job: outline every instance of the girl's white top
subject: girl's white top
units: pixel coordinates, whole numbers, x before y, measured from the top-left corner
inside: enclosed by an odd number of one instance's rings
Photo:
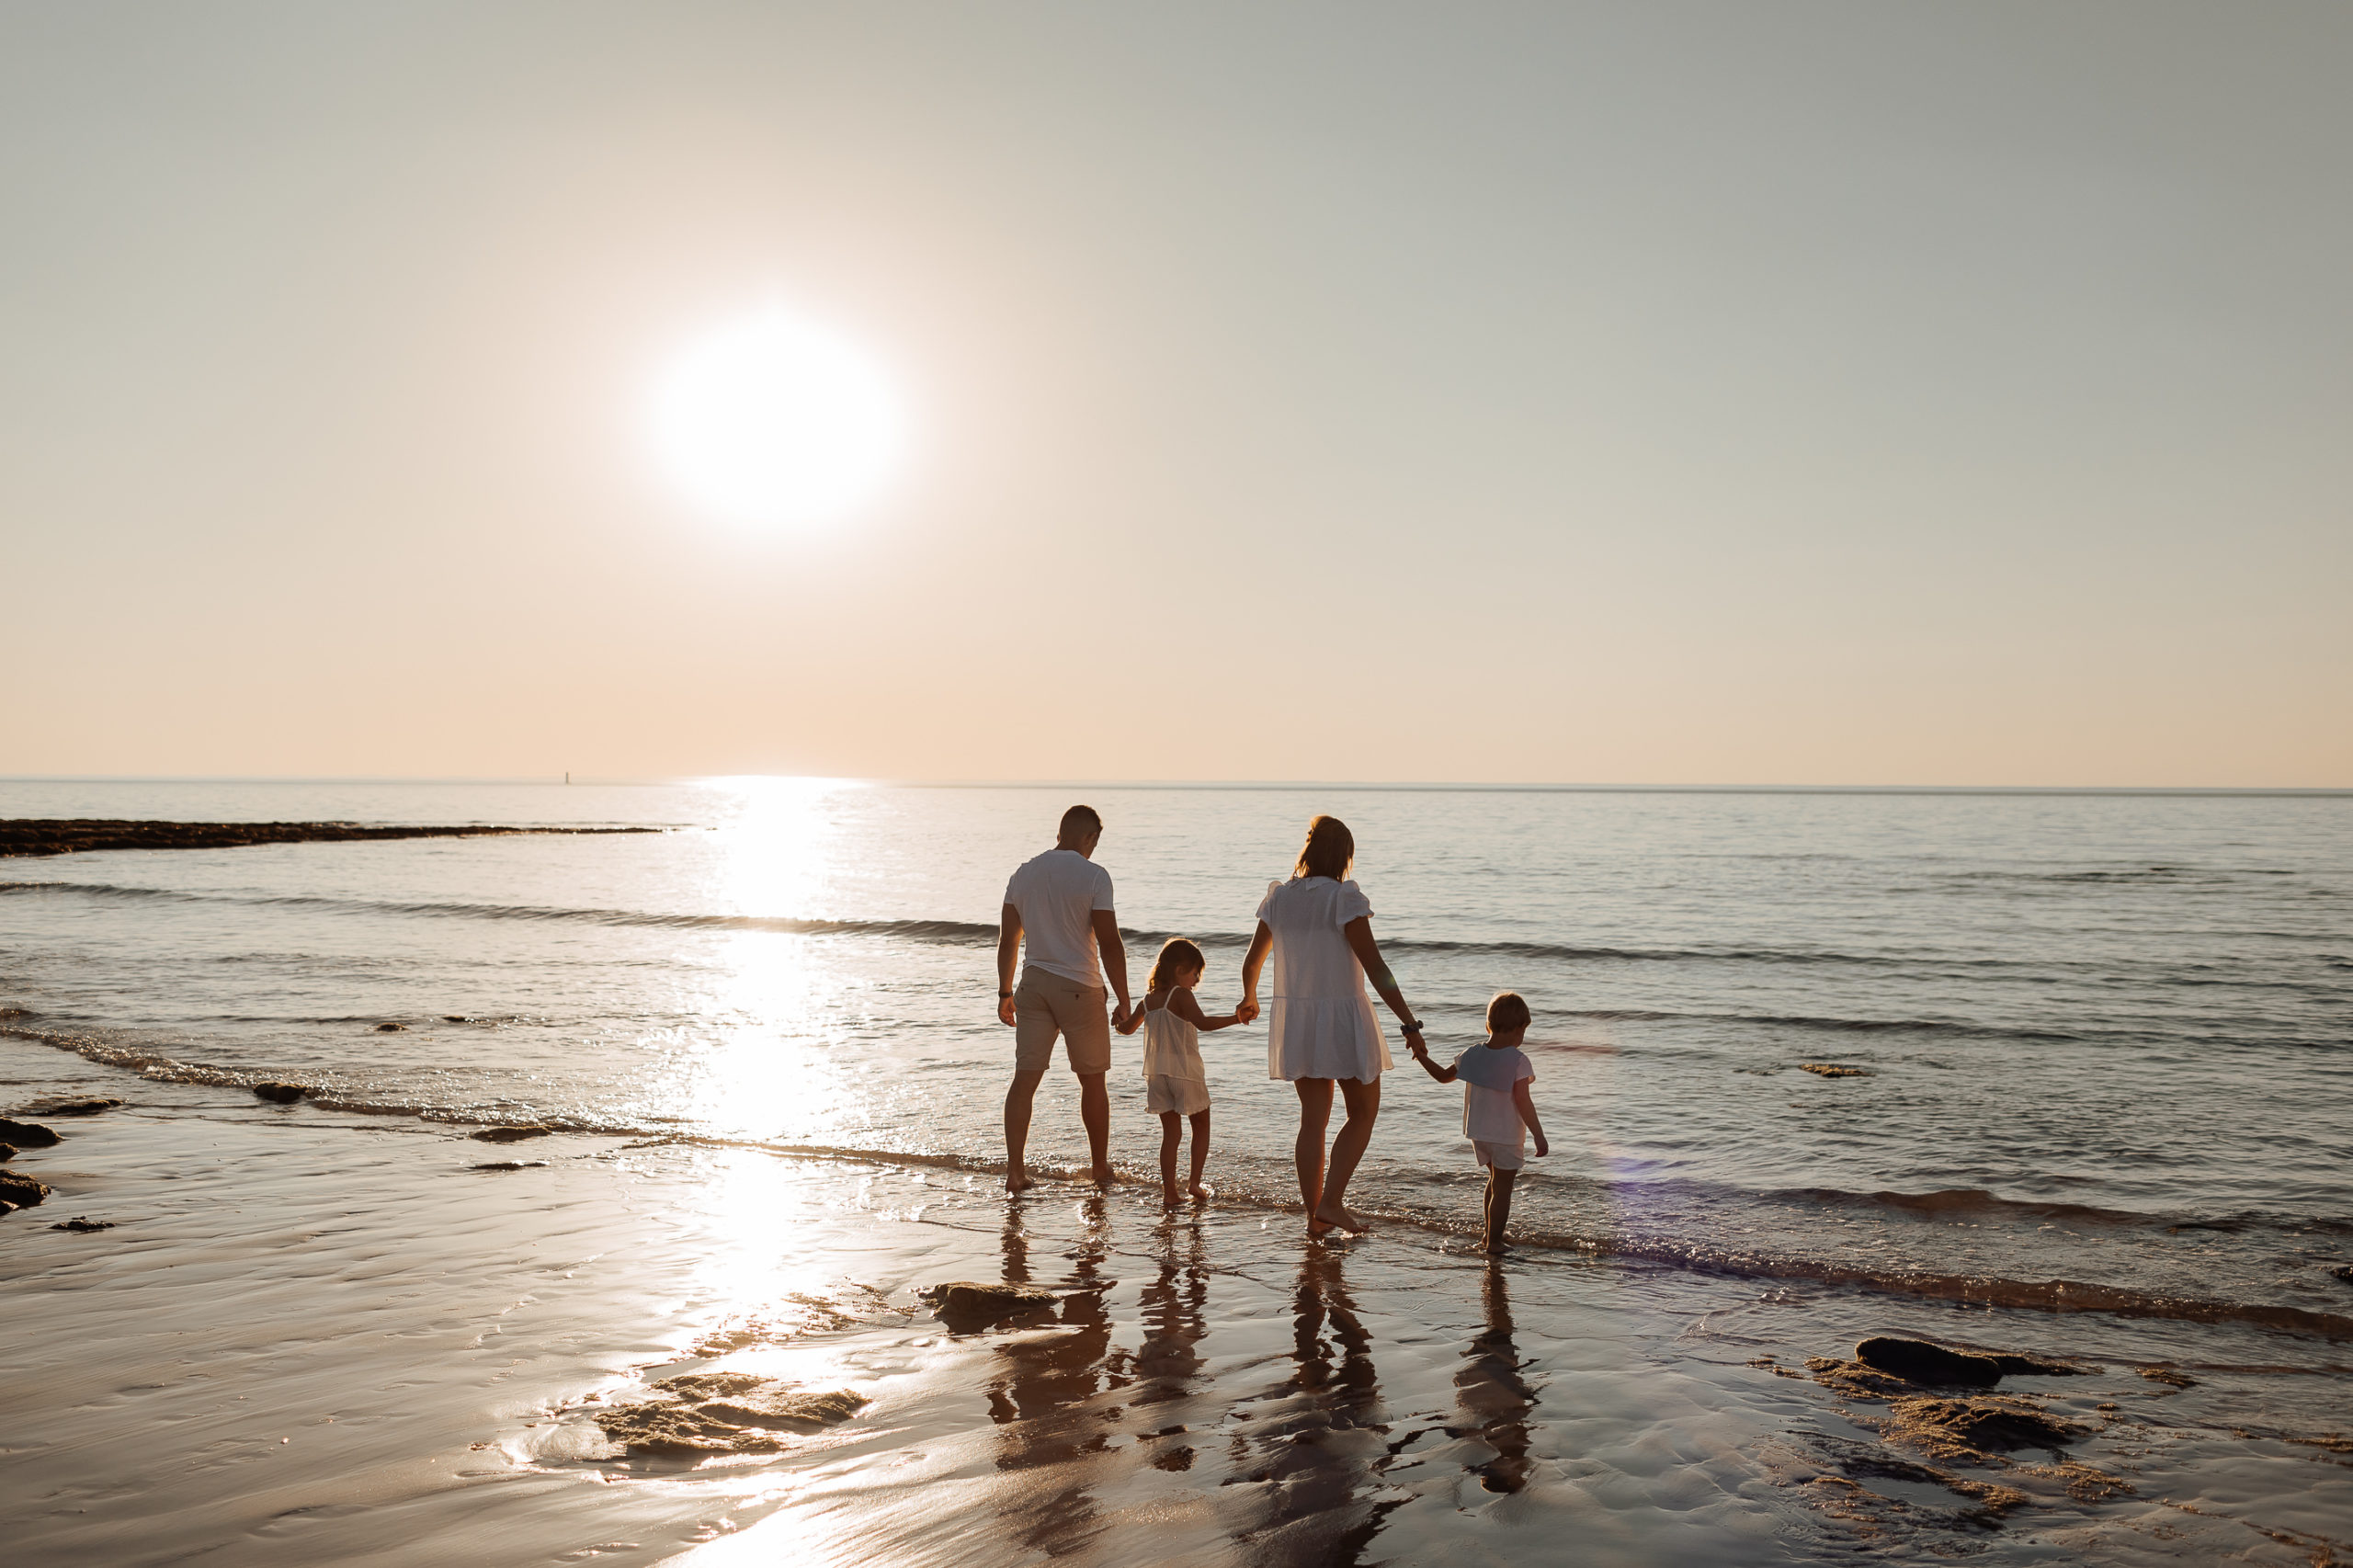
[[[1297,876],[1287,881],[1272,882],[1256,914],[1272,933],[1267,1003],[1269,1077],[1282,1079],[1335,1078],[1373,1082],[1392,1063],[1360,963],[1342,931],[1349,921],[1373,914],[1369,901],[1354,881]]]
[[[1146,1077],[1165,1076],[1205,1082],[1205,1071],[1199,1047],[1198,1027],[1175,1013],[1167,1001],[1173,1001],[1174,991],[1158,1009],[1147,1006],[1143,1021],[1142,1073]]]

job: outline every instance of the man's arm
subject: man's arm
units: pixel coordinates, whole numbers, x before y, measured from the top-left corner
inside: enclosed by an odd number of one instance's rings
[[[1536,1156],[1542,1157],[1549,1153],[1549,1145],[1533,1105],[1530,1090],[1531,1079],[1520,1079],[1515,1083],[1512,1092],[1514,1104],[1521,1119],[1533,1135]]]
[[[1128,974],[1123,944],[1114,911],[1108,909],[1096,909],[1091,914],[1102,968],[1119,1001],[1114,1015],[1114,1024],[1124,1025],[1131,1012]]]
[[[997,972],[999,983],[998,1017],[1005,1025],[1011,1026],[1017,1022],[1012,994],[1022,926],[1019,911],[1008,902],[1002,907],[1000,933],[997,953]]]

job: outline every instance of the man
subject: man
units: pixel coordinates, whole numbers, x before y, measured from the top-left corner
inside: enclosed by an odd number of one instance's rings
[[[1054,848],[1018,867],[1006,888],[997,959],[1000,1021],[1016,1028],[1016,1071],[1003,1108],[1010,1193],[1032,1186],[1024,1162],[1034,1093],[1049,1064],[1058,1035],[1081,1087],[1081,1114],[1090,1145],[1094,1178],[1105,1186],[1116,1179],[1108,1160],[1108,1109],[1105,1078],[1110,1061],[1110,1027],[1127,1025],[1131,1008],[1125,956],[1114,911],[1111,879],[1090,859],[1101,837],[1102,823],[1093,808],[1078,804],[1063,813]],[[1111,1019],[1105,1015],[1104,971],[1119,996]],[[1026,937],[1029,949],[1017,989],[1014,979],[1017,956]]]

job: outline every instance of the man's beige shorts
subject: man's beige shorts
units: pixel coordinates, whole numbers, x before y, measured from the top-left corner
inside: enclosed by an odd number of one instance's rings
[[[1025,970],[1014,995],[1016,1010],[1016,1069],[1022,1072],[1041,1072],[1050,1067],[1053,1044],[1058,1035],[1063,1039],[1071,1071],[1082,1074],[1106,1073],[1110,1065],[1110,1030],[1104,988],[1087,986],[1051,972]]]

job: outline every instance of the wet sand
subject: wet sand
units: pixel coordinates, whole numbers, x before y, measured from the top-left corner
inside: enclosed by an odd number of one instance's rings
[[[2246,1329],[2231,1366],[2167,1349],[2215,1344],[2211,1327],[1945,1306],[1537,1251],[1495,1267],[1408,1231],[1335,1247],[1303,1244],[1292,1216],[1229,1205],[1165,1218],[1143,1187],[1101,1195],[1063,1181],[1011,1202],[974,1174],[568,1133],[494,1146],[434,1122],[266,1105],[234,1090],[142,1081],[6,1043],[0,1099],[92,1089],[131,1100],[11,1163],[57,1189],[46,1204],[0,1221],[8,1340],[0,1358],[1,1536],[30,1562],[407,1564],[547,1561],[853,1563],[1797,1562],[1850,1555],[2119,1562],[2341,1561],[2353,1521],[2353,1426],[2344,1346]],[[1805,1369],[1877,1332],[2096,1362],[2092,1376],[2005,1379],[2001,1393],[2080,1431],[2063,1452],[2012,1451],[1988,1469],[1942,1461],[1895,1429],[1887,1406]],[[656,1381],[719,1370],[867,1401],[845,1420],[778,1428],[752,1453],[628,1454],[597,1418],[660,1397]],[[971,1332],[939,1323],[919,1292],[948,1279],[1029,1282],[1062,1293],[1058,1308]],[[92,1234],[47,1228],[74,1214],[117,1223]],[[2003,1508],[1947,1481],[2014,1489]]]

